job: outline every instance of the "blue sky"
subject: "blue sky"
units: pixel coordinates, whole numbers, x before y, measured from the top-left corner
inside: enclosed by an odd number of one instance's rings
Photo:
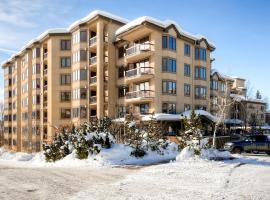
[[[246,78],[252,91],[255,95],[256,90],[260,90],[264,97],[270,97],[269,81],[270,75],[269,59],[270,57],[270,1],[264,0],[218,0],[155,0],[151,1],[143,0],[136,0],[132,1],[122,0],[28,0],[0,0],[0,62],[8,58],[12,51],[17,51],[30,40],[49,28],[55,28],[66,27],[76,20],[85,16],[90,12],[96,9],[104,10],[123,17],[130,19],[146,15],[158,18],[162,20],[171,19],[177,22],[185,30],[191,33],[205,35],[217,46],[216,50],[212,56],[216,59],[212,67],[229,75],[233,75]],[[0,85],[3,89],[3,71],[1,71]],[[1,90],[0,95],[3,96],[3,91]]]

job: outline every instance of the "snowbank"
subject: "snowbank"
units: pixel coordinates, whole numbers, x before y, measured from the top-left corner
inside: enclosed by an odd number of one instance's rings
[[[147,152],[146,156],[139,158],[134,157],[130,155],[133,150],[130,146],[122,144],[113,144],[111,149],[102,149],[100,153],[96,155],[89,155],[88,159],[79,160],[76,156],[75,151],[64,158],[60,160],[53,163],[49,163],[45,161],[45,157],[42,152],[34,154],[20,153],[11,152],[4,149],[0,147],[0,161],[17,162],[19,166],[28,167],[106,167],[118,165],[146,165],[169,161],[174,160],[178,154],[178,146],[174,143],[170,143],[166,150],[163,151],[162,154],[149,150]]]
[[[216,149],[212,148],[208,149],[202,149],[200,155],[196,155],[194,149],[190,147],[185,147],[179,154],[176,158],[176,161],[180,161],[193,159],[197,159],[214,160],[227,160],[233,158],[233,156],[229,153],[231,152],[225,151],[220,151]]]

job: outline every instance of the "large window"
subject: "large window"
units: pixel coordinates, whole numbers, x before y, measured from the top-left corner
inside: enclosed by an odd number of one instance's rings
[[[87,31],[80,31],[80,41],[82,42],[86,42],[87,40]]]
[[[207,79],[206,68],[201,66],[195,66],[195,79],[206,80]]]
[[[186,56],[190,56],[190,45],[185,43],[184,46],[184,55]]]
[[[63,50],[71,50],[71,41],[69,40],[61,40],[60,45],[60,49]]]
[[[69,74],[61,74],[60,77],[60,84],[63,85],[70,85],[71,83],[71,75]]]
[[[32,82],[32,88],[35,89],[39,89],[40,87],[40,79],[38,78],[39,79],[34,79]]]
[[[218,90],[219,86],[218,81],[216,80],[211,80],[210,87],[212,90]]]
[[[190,84],[184,84],[184,96],[190,96],[191,92],[191,88]]]
[[[87,97],[87,89],[85,88],[77,88],[79,89],[75,89],[74,88],[73,93],[72,97],[73,95],[73,99],[86,99]]]
[[[195,86],[195,98],[198,99],[206,99],[207,89],[206,87],[202,86]]]
[[[162,71],[165,72],[170,72],[175,73],[176,71],[177,66],[176,65],[176,60],[171,58],[162,58]]]
[[[206,61],[207,57],[206,50],[207,49],[201,48],[196,47],[195,50],[195,60],[201,60]]]
[[[162,81],[162,92],[166,94],[176,94],[176,82],[174,81]]]
[[[148,114],[149,112],[149,104],[141,104],[137,107],[139,108],[139,112],[142,114]]]
[[[33,64],[32,66],[32,70],[33,72],[31,73],[36,74],[40,74],[40,64]]]
[[[32,51],[32,57],[35,58],[39,58],[40,56],[40,48],[34,48]]]
[[[207,108],[207,107],[203,105],[195,105],[195,110],[205,110],[206,112]]]
[[[163,103],[162,106],[162,111],[163,113],[176,114],[176,104],[174,103]]]
[[[61,114],[60,112],[61,118],[62,119],[70,119],[71,117],[71,109],[67,108],[61,108]]]
[[[148,82],[141,82],[143,83],[136,84],[136,91],[149,91],[150,89],[150,83]]]
[[[64,68],[71,67],[71,57],[62,57],[60,58],[61,62],[60,65],[61,63],[61,68]]]
[[[176,51],[176,38],[172,36],[169,36],[166,35],[162,36],[162,47],[164,48],[168,48],[168,49]]]
[[[62,102],[66,102],[71,101],[71,92],[69,91],[62,91],[60,94],[60,99]]]
[[[73,71],[72,76],[72,80],[74,81],[83,80],[87,80],[87,70],[85,69],[78,69],[80,70]]]
[[[184,64],[184,75],[186,76],[190,76],[191,75],[191,71],[190,66],[189,64]]]

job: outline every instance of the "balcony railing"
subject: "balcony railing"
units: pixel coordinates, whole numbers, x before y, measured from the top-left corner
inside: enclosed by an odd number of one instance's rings
[[[48,52],[47,52],[42,55],[44,55],[44,59],[46,59],[48,56]]]
[[[47,75],[48,71],[48,69],[44,69],[44,75]]]
[[[153,68],[151,67],[139,67],[141,68],[137,68],[129,70],[125,72],[125,77],[132,77],[142,75],[149,74],[153,74]]]
[[[126,56],[131,56],[129,55],[137,54],[143,51],[150,51],[151,49],[151,44],[148,42],[140,44],[135,44],[135,45],[126,49]]]
[[[48,85],[44,85],[44,90],[46,91],[48,87]]]
[[[96,103],[97,99],[97,97],[95,96],[91,96],[89,100],[91,104],[92,103]]]
[[[89,44],[90,47],[96,44],[97,42],[97,36],[95,36],[91,38],[90,37]]]
[[[97,81],[97,77],[95,76],[91,77],[90,78],[90,84],[96,83]]]
[[[135,91],[126,93],[126,97],[127,99],[138,98],[149,98],[153,97],[153,91],[151,90],[138,90],[140,91]]]
[[[90,60],[90,65],[96,64],[97,62],[97,56],[93,56],[95,57],[91,57]]]

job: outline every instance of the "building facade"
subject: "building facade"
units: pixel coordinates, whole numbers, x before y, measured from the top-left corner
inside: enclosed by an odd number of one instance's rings
[[[57,129],[61,126],[73,124],[77,125],[88,120],[92,117],[100,118],[106,116],[113,118],[123,117],[128,114],[141,115],[152,113],[165,113],[174,114],[193,109],[202,109],[210,111],[210,75],[211,71],[210,54],[215,48],[205,37],[197,37],[182,31],[175,22],[162,21],[148,17],[144,17],[129,21],[114,15],[101,11],[94,11],[84,18],[74,23],[66,29],[55,29],[47,31],[27,44],[21,51],[2,64],[5,72],[4,78],[5,82],[4,141],[5,147],[16,151],[31,152],[40,151],[43,142],[51,143]]]

